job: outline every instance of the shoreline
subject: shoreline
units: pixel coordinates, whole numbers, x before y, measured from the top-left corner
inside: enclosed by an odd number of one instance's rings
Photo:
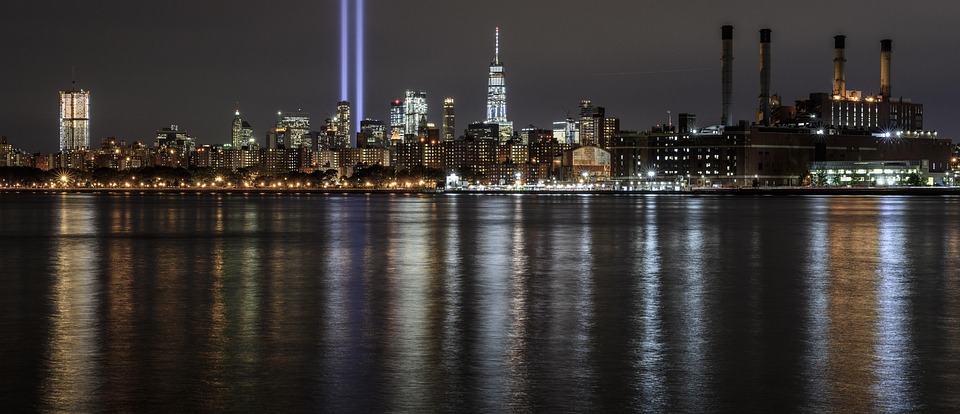
[[[763,187],[761,188],[696,188],[684,191],[633,190],[629,191],[615,190],[511,190],[507,189],[459,190],[410,189],[357,189],[353,188],[325,189],[281,189],[267,188],[247,189],[225,188],[132,188],[128,189],[104,188],[0,188],[0,195],[7,194],[93,194],[116,195],[268,195],[341,194],[345,195],[374,194],[454,195],[458,194],[479,195],[611,195],[712,196],[954,196],[960,196],[960,187],[843,188]]]

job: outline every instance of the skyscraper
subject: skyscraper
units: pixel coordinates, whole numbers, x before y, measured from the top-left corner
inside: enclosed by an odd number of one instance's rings
[[[389,122],[390,128],[390,135],[389,139],[392,145],[403,141],[405,133],[405,113],[404,102],[400,100],[391,101]]]
[[[499,57],[499,28],[497,26],[495,36],[495,56],[489,67],[488,84],[487,115],[486,123],[491,123],[498,124],[501,138],[503,141],[511,138],[513,130],[512,122],[508,121],[506,107],[506,92],[504,74],[504,67]]]
[[[593,116],[594,108],[590,100],[582,100],[580,104],[579,143],[578,143],[585,146],[590,145],[596,145],[596,127]]]
[[[236,110],[234,120],[233,118],[232,133],[232,138],[231,142],[234,149],[238,149],[249,146],[253,141],[253,130],[251,126],[248,122],[242,120],[239,110]]]
[[[82,90],[60,91],[60,150],[64,151],[81,148],[89,148],[90,144],[90,121],[89,104],[90,92]]]
[[[409,142],[416,141],[421,134],[425,134],[427,111],[427,100],[426,92],[407,90],[405,94],[404,109],[405,140]]]
[[[369,119],[360,121],[360,130],[358,137],[357,147],[374,148],[380,148],[384,147],[385,131],[385,127],[383,122],[379,120]]]
[[[442,140],[447,141],[451,141],[456,138],[455,119],[454,102],[454,98],[445,98],[443,105],[442,134]]]
[[[350,103],[346,101],[339,101],[337,104],[337,114],[335,119],[336,129],[335,137],[337,142],[335,144],[337,148],[345,148],[351,146],[351,116]]]
[[[275,144],[269,148],[288,148],[286,149],[298,148],[302,146],[309,147],[311,143],[304,139],[309,132],[310,128],[310,121],[309,114],[304,112],[290,112],[288,113],[278,112],[278,120],[275,127]]]

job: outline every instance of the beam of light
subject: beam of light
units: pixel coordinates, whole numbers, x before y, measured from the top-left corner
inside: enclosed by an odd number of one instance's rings
[[[621,72],[603,73],[599,73],[591,74],[594,76],[618,76],[641,75],[659,74],[680,73],[687,72],[704,71],[711,70],[707,68],[689,68],[687,69],[676,69],[672,70],[652,71],[630,72]]]
[[[348,0],[341,0],[341,84],[341,100],[348,100],[349,79],[348,78],[348,58],[349,30],[348,7]]]
[[[356,90],[355,103],[355,114],[353,117],[356,131],[360,131],[360,122],[363,118],[364,75],[363,77],[364,63],[364,39],[363,35],[364,27],[363,23],[364,11],[364,7],[363,0],[357,0],[356,4],[355,43],[355,86]]]

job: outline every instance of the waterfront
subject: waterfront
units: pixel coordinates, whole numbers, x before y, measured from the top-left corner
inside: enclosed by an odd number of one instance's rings
[[[950,411],[960,403],[960,197],[751,197],[625,195],[351,194],[83,194],[0,194],[0,312],[0,403],[17,411],[424,411],[816,411]]]

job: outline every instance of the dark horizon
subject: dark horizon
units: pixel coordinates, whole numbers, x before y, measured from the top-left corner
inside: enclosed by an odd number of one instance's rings
[[[720,122],[720,25],[734,25],[734,64],[733,119],[753,120],[759,93],[759,29],[772,28],[772,90],[789,103],[813,93],[831,90],[833,35],[847,35],[847,88],[879,93],[880,40],[893,39],[892,95],[925,104],[925,129],[941,131],[941,138],[955,138],[945,134],[959,88],[951,72],[960,65],[960,55],[935,52],[949,49],[960,31],[950,18],[960,12],[960,5],[944,1],[929,2],[922,9],[890,1],[875,2],[868,10],[854,4],[833,5],[822,0],[784,8],[758,1],[740,2],[734,7],[717,4],[658,4],[641,6],[623,0],[586,8],[577,2],[561,0],[548,7],[500,1],[459,4],[424,0],[408,2],[366,3],[366,70],[365,117],[386,120],[390,101],[401,97],[405,89],[425,90],[429,98],[429,121],[439,123],[442,98],[456,99],[457,131],[484,117],[486,71],[493,54],[493,27],[501,27],[501,55],[505,66],[508,116],[518,129],[530,125],[546,128],[576,111],[579,99],[589,99],[622,120],[621,129],[643,130],[667,121],[667,113],[694,112],[702,126]],[[57,91],[70,88],[75,72],[76,87],[91,91],[91,145],[96,147],[104,136],[152,143],[155,130],[175,123],[204,144],[227,143],[234,110],[238,109],[253,124],[256,139],[261,142],[277,111],[307,110],[315,130],[334,112],[339,93],[339,1],[316,3],[293,1],[278,6],[236,1],[231,7],[175,1],[155,6],[108,1],[96,8],[57,0],[52,7],[23,3],[8,5],[3,15],[17,18],[0,26],[5,45],[7,65],[0,68],[0,77],[8,87],[0,106],[0,134],[16,147],[31,152],[53,153],[57,148]]]

